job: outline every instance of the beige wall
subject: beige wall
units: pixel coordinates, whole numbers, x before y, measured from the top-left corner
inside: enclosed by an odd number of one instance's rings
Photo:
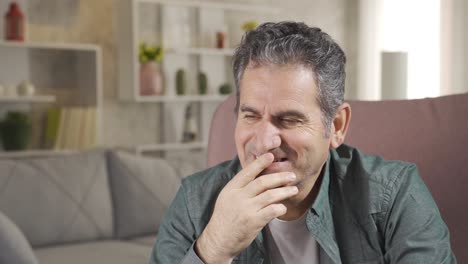
[[[91,43],[101,46],[103,53],[103,92],[104,98],[102,116],[102,143],[107,146],[113,146],[132,145],[157,142],[159,125],[158,112],[159,108],[158,104],[123,103],[118,100],[116,53],[115,28],[114,6],[115,0],[42,0],[40,1],[30,1],[28,13],[29,40],[36,41],[79,43]],[[348,54],[348,89],[352,98],[355,90],[356,56],[356,12],[355,3],[359,0],[296,0],[292,1],[276,0],[265,1],[253,0],[237,1],[247,3],[262,3],[277,6],[283,11],[274,20],[292,20],[303,21],[310,25],[319,26],[337,40]]]

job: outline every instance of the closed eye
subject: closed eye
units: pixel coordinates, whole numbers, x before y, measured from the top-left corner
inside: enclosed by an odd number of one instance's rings
[[[279,120],[281,124],[282,125],[286,127],[292,127],[300,124],[301,122],[301,120],[288,118],[282,118]]]
[[[257,115],[251,114],[245,114],[243,117],[243,119],[250,121],[253,121],[258,119],[259,117]]]

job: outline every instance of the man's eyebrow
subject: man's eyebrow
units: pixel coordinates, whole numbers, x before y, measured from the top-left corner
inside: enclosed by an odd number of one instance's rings
[[[284,111],[281,111],[275,114],[276,117],[291,117],[304,120],[307,119],[306,115],[304,113],[294,110],[288,110]]]
[[[275,117],[279,117],[282,118],[287,117],[291,117],[299,119],[306,120],[307,118],[305,114],[301,112],[294,110],[287,110],[285,111],[281,111],[277,113],[274,114]],[[250,106],[246,105],[241,105],[240,110],[240,112],[248,112],[256,114],[260,114],[260,111]]]
[[[252,107],[245,105],[241,105],[240,110],[240,112],[249,112],[257,114],[261,114],[259,113],[261,112],[256,109]]]

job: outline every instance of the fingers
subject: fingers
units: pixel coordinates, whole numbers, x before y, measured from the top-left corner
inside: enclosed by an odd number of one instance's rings
[[[250,197],[253,197],[270,189],[276,188],[278,187],[287,185],[289,183],[293,182],[296,178],[295,174],[291,172],[281,172],[272,174],[264,175],[253,180],[246,186],[246,190]]]
[[[265,153],[258,158],[240,171],[230,182],[231,185],[241,188],[245,186],[250,182],[273,162],[274,158],[273,154],[269,153]]]
[[[268,190],[260,194],[256,197],[254,198],[255,200],[255,204],[259,205],[260,210],[272,204],[277,203],[278,203],[294,196],[298,193],[298,188],[295,186],[287,186],[285,187],[277,188]]]
[[[266,223],[270,222],[272,219],[277,218],[287,213],[287,208],[284,204],[278,203],[274,204],[272,204],[260,210],[258,213],[262,220]]]
[[[261,208],[258,212],[258,216],[263,220],[265,224],[272,220],[272,219],[277,218],[286,214],[287,212],[287,208],[284,204],[280,203],[280,202],[285,200],[294,196],[298,193],[298,188],[295,186],[288,186],[286,187],[278,188],[269,190],[264,192],[255,198],[258,202]]]

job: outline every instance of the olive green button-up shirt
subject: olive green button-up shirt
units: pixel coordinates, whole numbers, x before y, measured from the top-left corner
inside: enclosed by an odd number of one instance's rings
[[[388,161],[376,156],[365,154],[345,144],[337,149],[332,149],[325,165],[319,194],[307,214],[307,228],[319,244],[322,252],[326,254],[329,263],[439,263],[457,263],[450,245],[449,232],[430,193],[422,181],[414,164],[398,161]],[[193,246],[210,219],[218,194],[232,177],[242,169],[237,158],[232,160],[185,178],[160,227],[156,243],[151,256],[151,263],[165,264],[184,263],[203,263],[195,253]],[[257,236],[255,240],[234,259],[233,263],[270,263],[263,241],[264,235],[262,230]]]

